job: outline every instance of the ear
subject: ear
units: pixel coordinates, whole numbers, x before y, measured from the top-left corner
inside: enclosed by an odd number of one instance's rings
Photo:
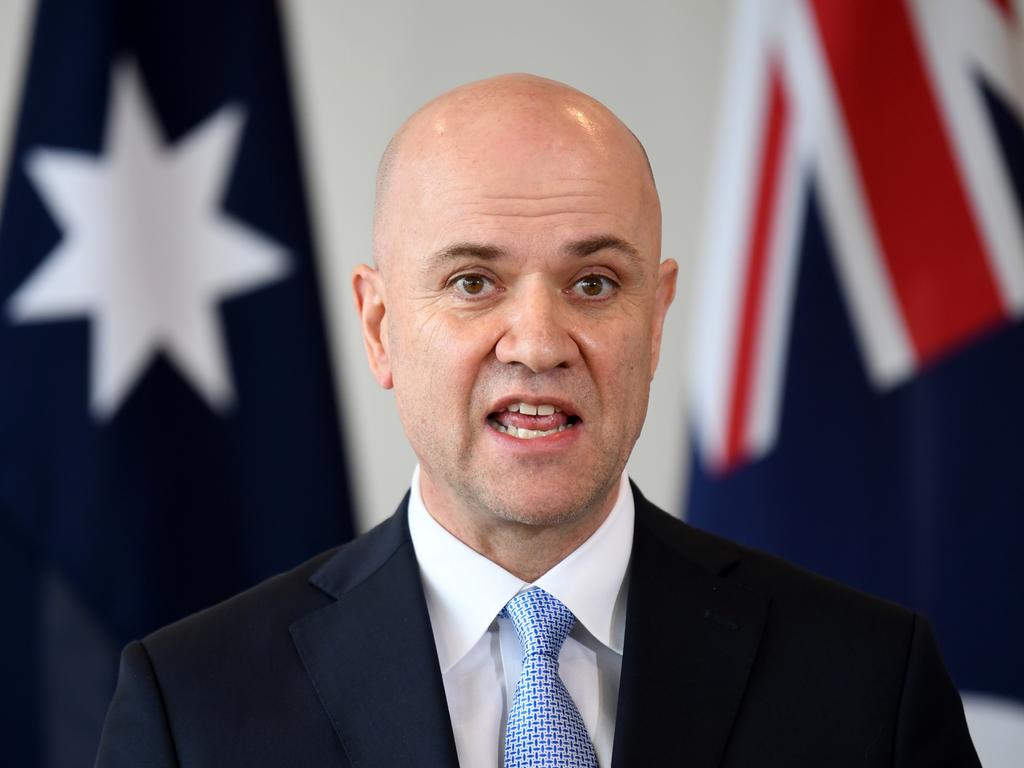
[[[652,324],[651,335],[651,364],[650,375],[653,379],[659,360],[661,343],[665,318],[668,310],[674,298],[675,294],[678,271],[678,264],[672,259],[667,259],[660,264],[658,272],[654,306],[651,320]]]
[[[387,345],[386,322],[386,299],[382,276],[378,270],[363,264],[355,268],[352,279],[353,292],[369,363],[372,373],[382,387],[388,389],[393,388],[393,378]]]

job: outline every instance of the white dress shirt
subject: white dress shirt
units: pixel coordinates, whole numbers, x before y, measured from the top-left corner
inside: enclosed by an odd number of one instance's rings
[[[522,647],[510,620],[496,618],[508,600],[520,591],[536,585],[553,595],[570,609],[578,620],[559,654],[560,675],[575,703],[594,744],[599,765],[610,767],[624,638],[628,571],[634,524],[634,503],[627,476],[623,472],[616,502],[599,529],[567,557],[530,585],[467,546],[441,526],[426,510],[420,492],[418,465],[413,475],[409,505],[409,526],[422,578],[460,765],[464,768],[498,768],[502,765],[505,724],[522,664]]]

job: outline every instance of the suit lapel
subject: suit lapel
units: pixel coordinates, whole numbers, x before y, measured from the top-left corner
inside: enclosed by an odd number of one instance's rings
[[[335,597],[336,601],[296,622],[291,629],[295,645],[353,768],[370,768],[401,765],[457,768],[457,758],[441,676],[413,547],[408,535],[405,501],[393,518],[342,550],[311,578],[312,583]]]
[[[637,515],[630,578],[626,632],[613,758],[615,768],[637,765],[685,765],[689,768],[708,768],[719,765],[754,662],[770,600],[723,579],[723,574],[736,562],[736,552],[726,545],[685,527],[648,503],[634,488]]]

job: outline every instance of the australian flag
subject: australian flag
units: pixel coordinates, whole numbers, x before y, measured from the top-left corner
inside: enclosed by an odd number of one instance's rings
[[[286,74],[278,4],[271,0],[40,0],[0,219],[0,712],[5,766],[91,766],[116,676],[119,650],[127,641],[222,599],[351,536],[350,500]]]
[[[1018,765],[1024,750],[1024,191],[1024,32],[1011,4],[994,0],[746,0],[737,4],[704,253],[699,268],[691,394],[696,432],[687,514],[695,524],[780,555],[841,581],[911,606],[932,620],[952,675],[962,692],[973,734],[985,765]]]

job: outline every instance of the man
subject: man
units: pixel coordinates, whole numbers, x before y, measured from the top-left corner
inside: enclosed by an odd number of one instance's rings
[[[520,766],[978,765],[959,702],[924,619],[685,526],[649,504],[622,473],[642,426],[666,312],[674,295],[677,265],[660,259],[660,208],[647,157],[636,138],[602,104],[564,85],[528,76],[506,76],[463,86],[426,105],[400,129],[381,161],[374,239],[376,268],[359,266],[352,282],[371,368],[382,387],[393,388],[404,427],[419,460],[410,491],[392,519],[348,545],[127,647],[97,765]]]

